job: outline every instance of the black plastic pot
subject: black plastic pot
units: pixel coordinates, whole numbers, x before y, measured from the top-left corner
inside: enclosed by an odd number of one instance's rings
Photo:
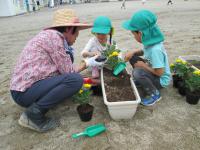
[[[186,102],[190,104],[196,105],[198,102],[200,98],[200,95],[192,92],[188,90],[186,92]]]
[[[92,118],[94,107],[92,105],[88,104],[82,104],[78,106],[77,109],[79,116],[81,120],[81,121],[86,122],[91,120]]]
[[[179,94],[183,96],[187,95],[186,94],[186,90],[185,83],[184,81],[179,81],[177,82],[178,90]]]
[[[172,76],[173,80],[173,87],[178,88],[178,83],[179,81],[183,81],[183,79],[177,75],[174,75]]]
[[[93,95],[100,96],[102,96],[103,95],[101,85],[96,85],[98,86],[92,86],[91,89],[93,91]]]

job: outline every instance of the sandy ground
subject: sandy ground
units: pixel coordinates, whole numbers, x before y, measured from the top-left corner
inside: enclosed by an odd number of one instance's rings
[[[50,25],[53,13],[57,8],[52,9],[44,8],[39,12],[12,17],[6,18],[0,18],[0,98],[0,149],[5,150],[28,150],[32,149],[37,150],[55,149],[72,150],[131,150],[136,149],[143,150],[171,150],[175,149],[182,150],[196,150],[200,149],[200,104],[193,106],[186,103],[184,97],[180,96],[172,86],[166,89],[162,90],[162,95],[163,99],[152,108],[148,108],[140,106],[132,120],[116,122],[111,119],[101,97],[93,97],[92,103],[95,107],[94,115],[92,121],[85,123],[81,122],[76,111],[76,105],[69,100],[48,113],[61,118],[61,126],[53,131],[44,134],[40,134],[24,128],[20,127],[17,122],[20,115],[23,109],[12,102],[9,92],[9,82],[11,73],[17,58],[27,41],[37,33],[44,27]],[[131,34],[121,28],[122,21],[129,18],[134,11],[144,8],[149,9],[157,13],[158,17],[158,22],[166,37],[165,45],[169,55],[170,62],[173,62],[176,57],[180,55],[196,54],[200,54],[200,1],[194,0],[185,1],[181,0],[175,1],[173,5],[166,6],[167,0],[162,0],[158,1],[149,1],[143,6],[140,1],[130,1],[126,2],[127,10],[120,10],[121,2],[98,3],[71,5],[67,5],[60,7],[72,8],[76,10],[81,18],[88,22],[92,22],[95,17],[99,15],[108,15],[112,20],[116,30],[115,39],[120,47],[129,50],[141,47],[132,37]],[[105,123],[108,131],[94,138],[81,138],[76,140],[70,139],[71,134],[81,131],[86,127],[96,123]],[[80,58],[80,51],[91,36],[90,31],[86,30],[81,32],[74,47],[77,49],[76,58]],[[76,59],[76,63],[80,61],[80,59]]]

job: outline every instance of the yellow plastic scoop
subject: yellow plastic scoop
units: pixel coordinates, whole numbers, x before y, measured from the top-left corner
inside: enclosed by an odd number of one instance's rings
[[[88,127],[82,132],[75,134],[72,135],[72,139],[73,137],[74,139],[79,137],[82,136],[87,136],[92,137],[97,135],[100,134],[100,133],[105,131],[106,129],[106,127],[102,124],[95,124],[97,125],[93,125]]]

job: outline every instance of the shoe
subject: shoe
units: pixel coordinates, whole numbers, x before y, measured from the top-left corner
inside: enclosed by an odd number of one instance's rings
[[[55,128],[58,126],[59,126],[59,121],[55,119],[49,118],[44,116],[44,112],[47,112],[42,110],[41,109],[37,104],[33,104],[29,107],[28,107],[26,111],[22,113],[18,122],[21,126],[34,130],[38,132],[45,132]]]
[[[142,98],[141,103],[142,105],[147,106],[152,106],[153,105],[160,100],[161,100],[161,97],[159,92],[156,92],[156,94],[152,94],[151,96],[144,98]]]

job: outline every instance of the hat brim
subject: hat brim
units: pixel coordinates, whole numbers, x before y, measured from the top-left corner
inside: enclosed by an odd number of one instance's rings
[[[76,23],[72,23],[70,24],[57,25],[53,25],[49,27],[45,28],[46,29],[50,29],[58,27],[70,27],[68,26],[73,27],[78,27],[80,31],[81,30],[87,29],[92,27],[92,24]]]
[[[109,34],[111,30],[111,28],[99,28],[95,27],[97,28],[92,28],[92,33],[96,33],[105,34]]]
[[[139,30],[131,26],[130,25],[131,20],[126,20],[128,21],[124,21],[122,25],[123,28],[127,30],[135,31]]]

